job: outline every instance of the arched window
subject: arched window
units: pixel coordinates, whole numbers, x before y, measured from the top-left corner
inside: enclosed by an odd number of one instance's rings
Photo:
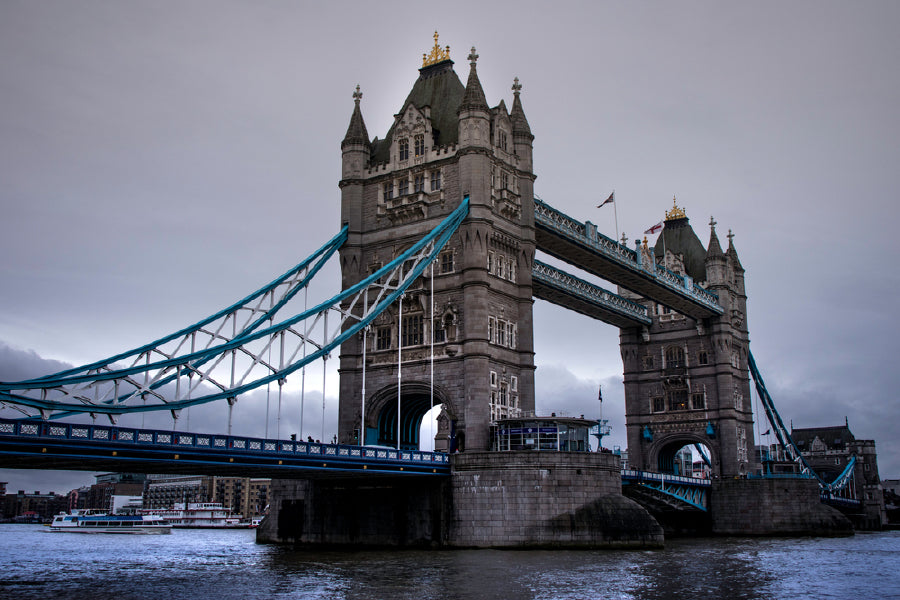
[[[414,148],[415,156],[418,157],[425,155],[425,149],[424,134],[417,134],[414,138]]]
[[[670,346],[665,350],[666,368],[683,367],[685,366],[685,354],[683,348],[679,346]]]

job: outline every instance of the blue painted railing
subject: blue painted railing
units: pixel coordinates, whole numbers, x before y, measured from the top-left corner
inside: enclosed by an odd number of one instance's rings
[[[0,438],[9,437],[38,441],[57,442],[70,442],[74,444],[103,444],[111,450],[118,448],[140,448],[207,452],[211,455],[222,453],[234,455],[281,457],[319,457],[337,461],[335,468],[340,469],[340,461],[364,462],[374,465],[398,465],[404,463],[419,466],[436,466],[441,473],[449,472],[449,456],[443,453],[352,445],[319,443],[304,441],[266,439],[228,435],[182,432],[167,430],[140,429],[101,425],[23,420],[0,419]]]
[[[708,511],[708,495],[711,484],[709,480],[669,474],[642,471],[631,469],[624,469],[621,474],[623,485],[636,484],[650,488],[702,511]]]

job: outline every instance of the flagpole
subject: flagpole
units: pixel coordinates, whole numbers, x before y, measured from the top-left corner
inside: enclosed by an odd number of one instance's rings
[[[664,233],[665,229],[665,221],[663,221],[663,225],[660,234],[662,238],[663,244],[663,266],[667,269],[666,246]]]
[[[614,211],[616,231],[616,242],[618,246],[619,240],[619,232],[617,218],[617,202],[616,204],[614,193],[615,195],[615,191],[614,189],[612,193],[613,199]]]

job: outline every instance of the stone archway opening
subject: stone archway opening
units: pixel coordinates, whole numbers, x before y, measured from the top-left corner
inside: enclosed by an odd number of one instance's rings
[[[713,473],[714,456],[711,447],[704,442],[682,439],[677,439],[668,442],[659,449],[656,462],[658,472],[690,477],[710,479]]]
[[[398,424],[399,426],[399,448],[407,450],[431,450],[434,446],[434,436],[438,430],[438,425],[435,421],[440,413],[442,404],[440,395],[437,390],[433,393],[427,384],[404,383],[401,389],[399,401],[399,420],[398,408],[397,385],[381,391],[378,395],[378,406],[375,410],[370,423],[375,426],[370,428],[366,440],[367,444],[398,448]]]

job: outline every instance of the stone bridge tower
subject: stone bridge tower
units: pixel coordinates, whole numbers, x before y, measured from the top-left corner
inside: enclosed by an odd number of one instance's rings
[[[705,249],[694,232],[684,211],[675,205],[666,215],[664,230],[652,249],[644,242],[645,259],[665,264],[672,272],[687,275],[717,295],[725,311],[722,316],[697,321],[642,298],[634,298],[650,308],[652,326],[642,329],[621,329],[620,340],[624,369],[628,449],[630,466],[651,471],[674,472],[676,468],[675,454],[685,445],[702,444],[708,449],[712,476],[731,477],[752,471],[754,441],[749,369],[747,361],[749,340],[743,268],[738,258],[730,231],[728,249],[723,253],[712,218],[709,245]]]
[[[433,347],[434,372],[433,403],[443,405],[435,445],[437,450],[488,449],[490,424],[496,418],[534,410],[534,377],[531,273],[534,250],[532,135],[519,98],[521,87],[515,79],[512,109],[508,111],[504,102],[489,108],[476,71],[477,55],[472,47],[467,84],[463,85],[454,70],[448,49],[437,46],[437,33],[431,55],[424,55],[419,75],[384,138],[370,141],[361,112],[359,87],[346,136],[342,142],[341,219],[349,228],[349,239],[340,251],[343,289],[348,288],[393,259],[437,225],[468,196],[470,200],[470,214],[446,246],[435,267],[433,314],[429,271],[406,292],[400,311],[399,303],[381,315],[366,334],[365,379],[365,423],[360,423],[363,412],[363,348],[361,335],[342,344],[340,359],[339,441],[353,444],[361,431],[366,443],[397,446],[398,403],[400,418],[399,444],[407,448],[418,447],[419,425],[432,403],[431,364]],[[398,392],[398,366],[403,370]]]

